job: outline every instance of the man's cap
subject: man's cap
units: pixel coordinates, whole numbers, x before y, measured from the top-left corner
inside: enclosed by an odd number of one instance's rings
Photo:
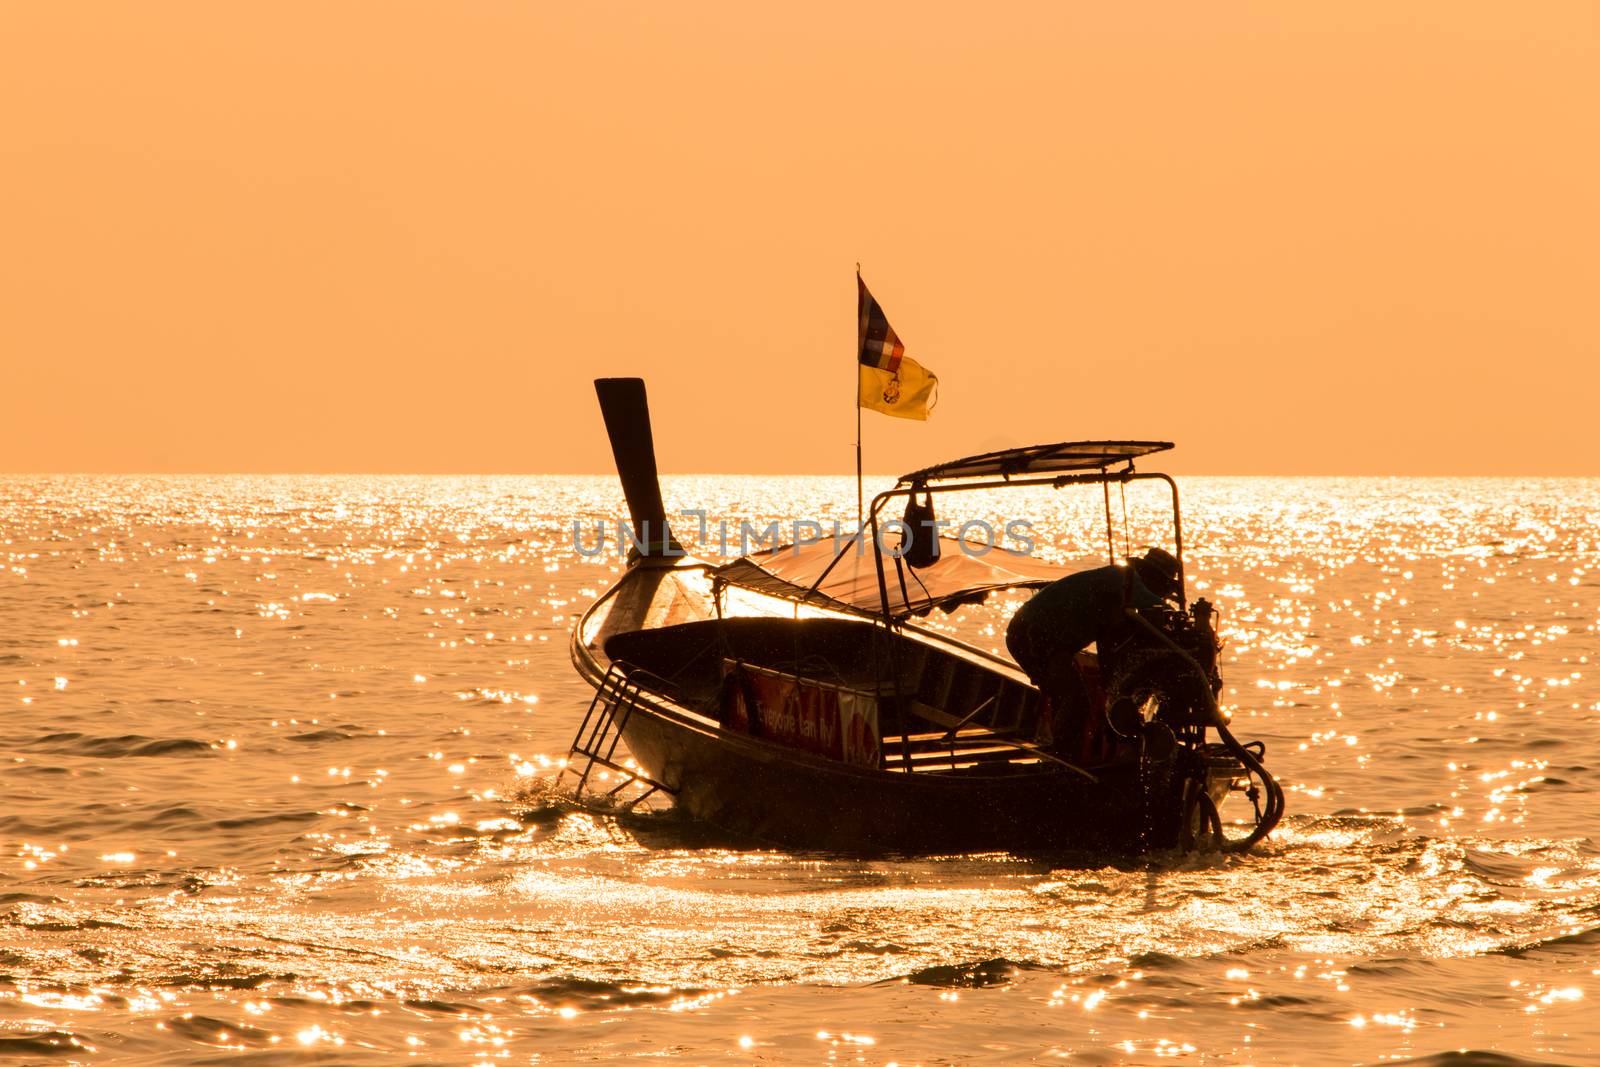
[[[1153,592],[1163,596],[1172,595],[1180,589],[1181,566],[1176,557],[1162,549],[1152,547],[1147,549],[1142,557],[1130,560],[1144,582]]]

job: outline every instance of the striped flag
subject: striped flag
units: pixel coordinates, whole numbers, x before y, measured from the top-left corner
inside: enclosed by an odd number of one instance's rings
[[[937,399],[937,377],[904,354],[904,346],[888,322],[883,310],[867,289],[858,272],[858,347],[859,379],[858,406],[903,418],[926,420]]]

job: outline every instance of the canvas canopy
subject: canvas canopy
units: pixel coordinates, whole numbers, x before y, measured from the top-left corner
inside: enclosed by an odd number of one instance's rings
[[[1005,478],[1096,470],[1172,448],[1171,442],[1147,441],[1080,441],[1022,447],[981,454],[943,463],[904,475],[900,479],[900,484],[916,484],[962,478],[997,477]]]
[[[872,546],[826,540],[811,544],[784,547],[746,556],[713,570],[714,578],[724,583],[814,605],[881,616],[883,608]],[[889,614],[897,618],[925,614],[937,607],[948,610],[963,604],[981,601],[988,593],[999,589],[1042,586],[1068,574],[1069,570],[1011,551],[945,537],[940,537],[941,559],[926,568],[914,569],[885,551],[883,559]],[[836,565],[828,566],[843,551]]]

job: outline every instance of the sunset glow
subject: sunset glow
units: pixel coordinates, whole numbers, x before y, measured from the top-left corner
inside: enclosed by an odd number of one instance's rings
[[[261,12],[195,1],[148,6],[9,3],[0,14],[0,205],[6,251],[0,258],[0,469],[15,471],[607,472],[587,381],[605,373],[650,377],[664,471],[832,472],[852,467],[853,265],[860,262],[912,355],[940,373],[941,403],[929,426],[880,419],[867,427],[867,469],[895,472],[941,457],[1041,439],[1158,436],[1183,442],[1176,469],[1207,473],[1596,474],[1587,399],[1600,387],[1599,33],[1592,3],[1243,4],[1222,7],[1025,4],[997,13],[909,4],[808,6],[802,14],[754,5],[288,5]]]

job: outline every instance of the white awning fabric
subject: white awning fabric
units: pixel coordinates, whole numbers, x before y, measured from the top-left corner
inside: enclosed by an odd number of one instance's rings
[[[813,544],[789,546],[741,558],[712,571],[715,578],[721,582],[804,603],[878,616],[885,611],[872,546],[826,540]],[[885,551],[883,564],[889,614],[896,618],[925,614],[937,607],[947,610],[983,599],[988,593],[1000,589],[1043,586],[1071,571],[1012,551],[941,536],[941,558],[930,566],[915,570]],[[829,569],[836,555],[842,557]]]

